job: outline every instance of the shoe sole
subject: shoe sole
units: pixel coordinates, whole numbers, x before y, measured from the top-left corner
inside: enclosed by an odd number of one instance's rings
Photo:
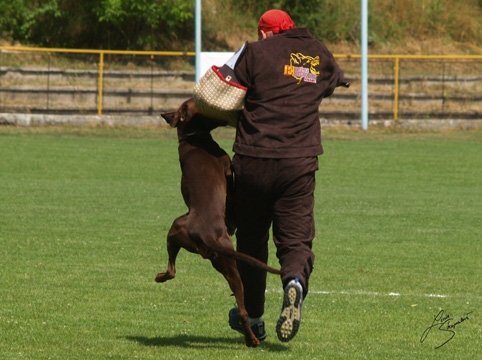
[[[280,317],[277,323],[276,330],[279,340],[283,342],[288,342],[297,334],[299,327],[301,319],[301,293],[299,288],[295,285],[289,285],[285,291],[284,297],[283,306]]]

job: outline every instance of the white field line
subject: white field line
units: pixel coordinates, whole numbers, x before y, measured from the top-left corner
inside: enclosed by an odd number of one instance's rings
[[[360,290],[352,291],[312,291],[310,290],[309,294],[314,293],[312,294],[327,295],[334,294],[349,295],[353,295],[376,296],[399,297],[406,296],[425,297],[434,298],[446,298],[450,295],[442,294],[404,294],[396,292],[383,293],[379,292],[372,292]]]
[[[342,290],[338,291],[322,290],[310,290],[308,295],[336,295],[359,296],[388,297],[415,297],[438,298],[464,298],[472,300],[474,299],[478,300],[482,300],[482,296],[479,296],[471,294],[436,294],[432,293],[428,294],[418,294],[408,293],[390,292],[386,293],[360,290],[356,290],[346,291]],[[271,289],[266,292],[283,293],[283,289],[277,289],[275,290]]]

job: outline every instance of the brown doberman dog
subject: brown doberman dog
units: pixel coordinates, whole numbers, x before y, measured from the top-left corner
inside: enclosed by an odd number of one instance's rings
[[[168,263],[168,270],[164,273],[159,273],[155,280],[160,283],[175,278],[175,261],[179,250],[183,248],[190,252],[199,254],[203,257],[210,260],[214,268],[225,277],[235,297],[239,310],[240,321],[244,330],[246,345],[250,347],[255,347],[259,345],[259,341],[253,333],[249,325],[248,316],[244,303],[244,290],[236,264],[236,260],[246,262],[254,266],[262,268],[276,275],[281,272],[256,259],[234,250],[233,244],[229,234],[234,232],[231,215],[231,194],[233,179],[230,156],[212,139],[210,131],[215,128],[226,124],[211,119],[199,114],[192,98],[184,102],[176,112],[161,114],[171,127],[177,127],[179,143],[179,158],[182,170],[181,191],[185,202],[189,209],[187,213],[175,219],[167,235]]]

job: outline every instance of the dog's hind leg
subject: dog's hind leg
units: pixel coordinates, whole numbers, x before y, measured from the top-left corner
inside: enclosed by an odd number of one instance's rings
[[[187,214],[176,219],[173,223],[168,233],[167,238],[167,246],[168,254],[169,258],[167,271],[164,273],[160,273],[156,276],[155,281],[161,283],[174,278],[176,273],[175,264],[176,259],[177,255],[182,247],[184,247],[191,242],[188,234],[186,230]],[[192,251],[188,247],[187,250]]]
[[[244,302],[244,289],[236,264],[236,260],[223,256],[218,253],[211,259],[213,267],[221,273],[222,273],[229,285],[235,297],[239,311],[239,318],[244,330],[246,346],[251,347],[256,347],[261,343],[254,334],[250,326],[247,311]]]

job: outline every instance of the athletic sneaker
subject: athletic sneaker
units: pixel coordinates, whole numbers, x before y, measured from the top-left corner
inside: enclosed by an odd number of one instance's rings
[[[239,315],[239,309],[236,307],[229,311],[229,324],[232,329],[235,330],[244,335],[243,327],[240,322]],[[261,341],[265,340],[266,336],[265,328],[265,324],[263,320],[261,320],[250,326],[252,330],[257,339]]]
[[[297,334],[301,320],[301,313],[303,294],[303,289],[298,278],[290,281],[285,287],[284,294],[283,304],[280,317],[277,323],[276,329],[279,340],[283,342],[288,342]]]

